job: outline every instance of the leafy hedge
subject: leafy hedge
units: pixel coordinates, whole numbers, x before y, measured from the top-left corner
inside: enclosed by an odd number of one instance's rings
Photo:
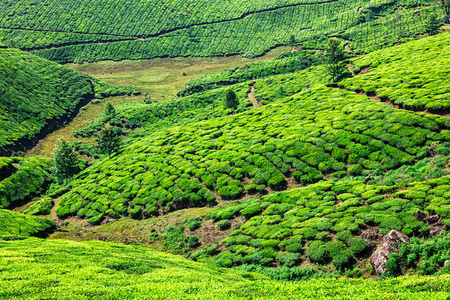
[[[299,183],[305,185],[319,181],[328,176],[339,178],[348,174],[368,176],[369,173],[397,168],[429,155],[432,143],[438,144],[447,139],[440,128],[445,128],[447,120],[432,115],[418,115],[411,112],[397,110],[354,93],[316,85],[302,91],[289,98],[283,98],[261,108],[219,118],[163,128],[155,132],[151,126],[138,131],[128,139],[128,144],[119,155],[97,163],[80,174],[72,184],[70,191],[62,196],[57,213],[62,217],[73,215],[90,218],[101,214],[117,217],[137,213],[146,217],[172,210],[214,203],[216,199],[213,192],[225,199],[236,199],[253,192],[244,186],[251,184],[273,189],[286,189],[286,179],[292,177]],[[303,72],[320,74],[321,68]],[[341,154],[333,157],[338,149]]]
[[[82,104],[94,98],[95,94],[100,97],[112,96],[126,94],[135,94],[139,92],[133,87],[120,87],[107,84],[98,80],[94,80],[89,76],[60,65],[15,49],[0,49],[0,147],[11,146],[21,140],[29,141],[36,137],[50,122],[56,122],[60,125]]]
[[[252,57],[260,55],[277,46],[291,44],[292,34],[297,43],[303,43],[303,47],[310,49],[320,48],[329,36],[341,36],[350,43],[351,47],[361,50],[379,45],[388,39],[398,43],[399,39],[414,37],[423,31],[429,10],[429,2],[424,0],[378,0],[370,2],[355,0],[317,2],[308,0],[256,1],[243,3],[236,1],[225,2],[211,1],[177,1],[137,2],[125,0],[118,1],[113,6],[106,0],[93,3],[86,0],[78,1],[76,7],[68,0],[38,2],[23,0],[19,5],[11,0],[0,3],[0,40],[12,46],[34,51],[39,56],[60,62],[89,62],[101,60],[145,59],[157,57],[218,56],[236,54]],[[367,11],[372,11],[375,16],[372,20],[366,20]]]
[[[438,35],[372,53],[354,60],[355,67],[353,72],[357,73],[364,69],[369,70],[366,73],[344,80],[338,84],[352,90],[362,90],[368,93],[376,93],[380,98],[385,98],[402,107],[413,110],[427,110],[431,112],[444,113],[450,108],[450,70],[448,66],[450,62],[450,33],[446,32]]]
[[[11,240],[23,238],[30,236],[35,235],[50,228],[50,227],[54,226],[54,222],[52,220],[38,217],[21,214],[13,211],[8,210],[0,209],[0,241],[3,239],[7,240]]]
[[[51,163],[51,159],[43,156],[35,156],[37,157],[21,158],[8,158],[10,167],[11,165],[16,170],[0,182],[0,208],[5,208],[17,202],[27,200],[31,197],[45,192],[47,186],[52,180],[50,173]]]
[[[421,182],[412,182],[404,186],[404,181],[396,185],[367,184],[361,181],[342,180],[335,182],[322,182],[299,189],[295,189],[245,201],[239,204],[229,205],[211,212],[208,216],[216,222],[229,221],[243,214],[249,207],[260,206],[261,212],[252,217],[238,229],[234,231],[220,243],[226,247],[225,251],[214,256],[216,263],[223,266],[229,266],[245,264],[255,264],[265,266],[271,266],[277,262],[287,267],[299,265],[305,260],[321,265],[331,264],[338,270],[351,269],[357,261],[364,259],[364,254],[373,250],[369,248],[370,238],[376,239],[392,230],[398,230],[410,236],[426,237],[438,226],[421,218],[419,213],[427,215],[438,215],[443,225],[450,226],[450,203],[447,189],[450,183],[450,175]],[[422,274],[433,274],[450,257],[448,253],[448,235],[442,235],[426,242],[413,238],[410,244],[400,251],[406,266],[417,266]]]

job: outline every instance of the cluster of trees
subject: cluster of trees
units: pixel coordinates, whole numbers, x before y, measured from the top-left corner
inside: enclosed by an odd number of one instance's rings
[[[74,149],[72,145],[63,139],[58,140],[52,156],[52,174],[56,182],[60,184],[66,184],[68,180],[80,171],[81,163],[78,154]],[[122,143],[118,132],[112,126],[107,126],[99,132],[96,141],[96,147],[101,154],[106,154],[110,158],[113,153],[118,151]],[[116,115],[115,108],[108,102],[103,114],[106,118],[110,119]]]

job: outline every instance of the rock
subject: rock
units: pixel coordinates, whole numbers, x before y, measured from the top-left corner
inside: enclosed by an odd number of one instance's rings
[[[409,237],[406,235],[396,230],[391,230],[388,234],[383,237],[382,242],[388,242],[393,245],[401,243],[409,243]]]
[[[450,265],[450,259],[449,259],[444,262],[444,266]]]
[[[378,275],[380,275],[387,271],[386,264],[390,254],[394,252],[397,253],[400,251],[398,249],[402,243],[409,243],[409,238],[404,234],[400,232],[395,230],[391,230],[388,234],[384,236],[382,240],[383,242],[381,247],[377,249],[375,253],[372,256],[370,262],[373,267]]]
[[[423,221],[427,216],[428,215],[422,212],[418,212],[416,213],[412,216],[417,217],[415,218],[419,221]]]
[[[435,236],[439,234],[444,228],[443,226],[438,226],[436,227],[431,230],[430,231],[429,235],[431,236]]]
[[[387,269],[386,264],[390,254],[394,252],[398,254],[398,249],[393,246],[388,242],[384,242],[381,247],[377,249],[377,250],[372,256],[370,262],[376,272],[379,276],[387,271]]]
[[[432,223],[438,222],[436,221],[439,221],[440,217],[437,215],[431,215],[433,216],[428,216],[422,220],[425,222]]]

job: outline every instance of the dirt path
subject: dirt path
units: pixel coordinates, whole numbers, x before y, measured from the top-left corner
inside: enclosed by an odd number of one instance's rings
[[[255,91],[255,89],[254,85],[252,85],[249,93],[248,94],[248,98],[253,105],[253,108],[257,108],[262,106],[262,104],[256,99],[254,95]]]
[[[427,110],[419,110],[409,109],[404,107],[400,105],[395,104],[387,98],[385,97],[380,98],[377,94],[373,92],[371,93],[367,93],[363,91],[359,90],[353,91],[354,90],[349,90],[341,86],[337,86],[334,88],[337,88],[341,90],[354,92],[358,94],[358,95],[362,95],[367,97],[378,102],[383,103],[393,108],[408,111],[419,113],[424,113],[430,115],[436,115],[442,118],[450,118],[450,111],[444,110],[446,111],[443,111],[429,112],[427,108]]]

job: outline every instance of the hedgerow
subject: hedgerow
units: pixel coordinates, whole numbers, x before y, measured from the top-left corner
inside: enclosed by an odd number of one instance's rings
[[[0,209],[0,240],[6,240],[23,239],[27,237],[39,234],[54,226],[54,222],[49,219],[26,215],[22,214],[12,211],[8,210]]]
[[[365,255],[373,250],[364,236],[376,234],[385,235],[391,230],[398,230],[410,236],[427,237],[436,226],[419,217],[418,211],[424,215],[438,215],[440,224],[449,224],[448,201],[439,196],[447,187],[450,181],[450,175],[421,182],[400,182],[396,185],[368,184],[361,181],[344,180],[318,183],[299,189],[295,189],[245,201],[239,204],[229,205],[214,211],[214,215],[219,216],[232,211],[231,218],[235,218],[250,208],[262,203],[270,203],[262,206],[260,213],[250,218],[239,228],[222,241],[223,245],[233,253],[240,253],[243,261],[232,264],[250,263],[271,266],[274,262],[273,258],[283,264],[287,264],[291,267],[302,263],[300,258],[305,257],[311,262],[321,265],[332,264],[337,270],[352,269],[357,261],[363,260]],[[402,250],[405,262],[407,255],[411,265],[423,258],[419,254],[421,250]],[[429,253],[436,256],[432,259],[439,259],[437,266],[441,267],[447,258],[445,250]],[[438,244],[445,249],[445,240],[436,237],[431,243]],[[407,249],[416,249],[415,243],[424,243],[417,239],[413,239]],[[240,249],[251,247],[252,251],[247,250],[238,252],[234,245],[239,245]],[[352,199],[356,199],[351,206],[341,206]],[[366,200],[369,196],[375,200],[370,202]],[[416,195],[421,190],[423,195]],[[269,248],[271,255],[266,255]],[[417,254],[408,256],[413,251]],[[274,209],[283,207],[287,209]],[[433,274],[428,272],[422,274]]]
[[[8,161],[8,164],[3,165],[2,170],[6,170],[9,166],[12,172],[8,174],[9,176],[0,181],[0,207],[4,208],[21,201],[31,200],[32,197],[39,195],[45,192],[52,180],[50,172],[51,166],[51,159],[43,156],[35,156],[37,157],[21,158],[14,158],[2,159],[3,162]]]
[[[137,299],[147,298],[149,294],[164,299],[170,298],[207,299],[215,298],[226,299],[241,299],[249,296],[264,299],[304,299],[321,298],[348,299],[349,295],[354,299],[381,298],[392,298],[393,294],[402,299],[417,299],[419,294],[422,298],[439,299],[447,297],[449,286],[449,275],[443,275],[438,277],[424,276],[404,276],[393,279],[375,280],[340,278],[309,268],[263,268],[259,266],[241,266],[242,270],[226,269],[191,261],[179,256],[154,251],[144,247],[125,245],[95,241],[82,243],[62,240],[47,240],[31,238],[25,240],[0,242],[0,262],[3,269],[0,284],[0,297],[43,298],[57,298],[66,299],[73,298],[100,297],[114,299],[130,298]],[[300,282],[285,282],[290,280],[297,280]],[[12,280],[19,278],[23,280]]]
[[[380,0],[369,2],[351,0],[318,2],[306,1],[254,1],[243,4],[235,1],[223,3],[206,1],[170,2],[164,1],[145,3],[120,0],[116,6],[110,6],[106,0],[93,4],[87,0],[79,1],[76,7],[66,0],[41,3],[35,3],[30,0],[22,1],[20,5],[27,5],[26,13],[12,0],[2,2],[0,9],[0,40],[12,46],[33,51],[37,55],[62,63],[73,62],[89,62],[103,60],[143,59],[158,57],[217,56],[239,54],[249,57],[258,56],[277,46],[291,44],[291,36],[305,48],[316,49],[323,46],[329,36],[338,36],[349,42],[351,48],[361,50],[371,49],[413,38],[424,31],[424,25],[428,15],[437,9],[426,7],[431,3],[422,0],[408,1],[388,1]],[[371,20],[365,20],[369,10],[375,17]]]
[[[439,35],[372,53],[354,60],[355,67],[353,71],[357,73],[366,68],[370,71],[344,80],[338,84],[352,90],[362,90],[368,93],[376,93],[380,98],[385,98],[402,107],[413,110],[427,110],[431,112],[438,112],[448,110],[450,106],[450,91],[449,87],[450,79],[450,72],[447,67],[450,61],[450,56],[447,50],[450,46],[449,33],[444,33]],[[415,135],[414,130],[405,128],[385,128],[391,131],[398,131],[399,135]],[[413,55],[413,53],[420,53],[420,55]],[[410,146],[405,142],[406,147]]]

